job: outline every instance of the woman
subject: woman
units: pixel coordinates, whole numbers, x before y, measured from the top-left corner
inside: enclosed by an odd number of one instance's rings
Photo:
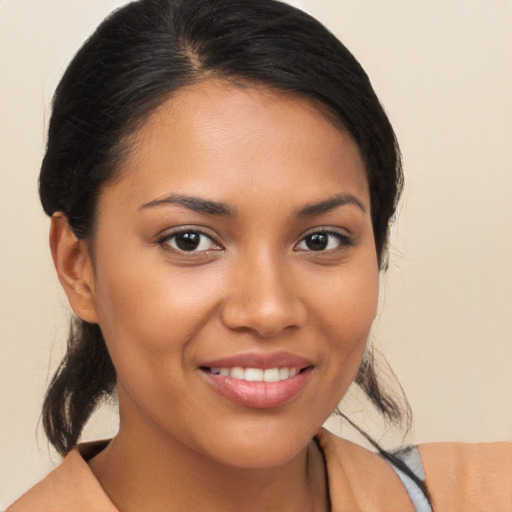
[[[319,430],[354,379],[385,416],[392,420],[401,417],[395,402],[379,389],[367,338],[376,310],[379,270],[384,264],[389,222],[395,210],[402,182],[399,154],[392,129],[363,70],[345,47],[309,16],[275,1],[143,0],[128,5],[106,20],[73,60],[57,90],[40,180],[41,201],[51,220],[50,244],[57,273],[75,314],[67,354],[48,391],[42,415],[49,440],[66,457],[62,465],[8,510],[227,510],[431,510],[470,510],[485,506],[497,511],[510,506],[511,447],[503,443],[487,447],[427,446],[395,456],[382,451],[382,457]],[[97,403],[117,391],[121,426],[113,441],[74,448],[84,425]]]

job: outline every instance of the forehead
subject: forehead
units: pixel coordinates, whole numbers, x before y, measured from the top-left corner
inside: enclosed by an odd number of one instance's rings
[[[369,197],[365,169],[358,148],[348,133],[337,126],[325,107],[300,96],[256,86],[239,86],[219,80],[207,80],[180,89],[156,110],[135,135],[131,152],[121,167],[121,181],[137,195],[140,201],[154,200],[159,194],[173,192],[212,196],[219,201],[232,202],[234,192],[260,191],[260,195],[275,196],[279,191],[284,198],[294,196],[297,201],[310,201],[314,195],[323,196],[332,195],[335,189],[357,193],[369,208]]]

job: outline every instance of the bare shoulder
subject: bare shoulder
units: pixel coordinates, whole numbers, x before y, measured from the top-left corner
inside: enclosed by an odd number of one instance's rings
[[[510,512],[512,508],[512,443],[506,442],[497,442],[493,443],[428,443],[419,445],[418,449],[424,466],[427,487],[431,495],[435,512],[466,510],[482,511],[489,510],[496,512]]]

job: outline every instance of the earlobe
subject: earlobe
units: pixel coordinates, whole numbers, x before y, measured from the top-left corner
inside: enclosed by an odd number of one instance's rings
[[[78,239],[72,230],[66,217],[61,211],[52,215],[49,241],[53,260],[59,280],[67,296],[70,305],[75,314],[83,320],[92,323],[98,323],[94,297],[94,277],[92,263],[85,242]]]

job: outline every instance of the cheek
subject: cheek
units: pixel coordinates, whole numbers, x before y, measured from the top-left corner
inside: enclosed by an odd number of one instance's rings
[[[134,262],[126,255],[113,261],[103,260],[97,277],[96,298],[99,322],[110,354],[117,373],[119,388],[123,390],[123,401],[125,414],[127,404],[136,404],[148,417],[159,418],[167,425],[177,412],[194,417],[183,390],[187,388],[187,377],[193,369],[194,339],[211,316],[217,302],[218,277],[215,273],[205,274],[193,280],[186,268],[174,272],[169,267],[149,260]],[[172,409],[168,407],[169,402],[173,404]]]
[[[330,330],[329,337],[334,341],[341,336],[346,339],[346,344],[351,345],[351,340],[356,342],[367,334],[376,315],[379,289],[379,276],[377,264],[371,260],[359,262],[336,271],[331,275],[327,277],[323,288],[318,288],[315,304],[317,316],[322,318],[322,323],[326,329]]]
[[[155,262],[154,254],[145,255],[134,251],[131,255],[128,250],[114,258],[108,251],[104,251],[105,256],[97,266],[99,270],[96,275],[95,300],[100,326],[115,363],[116,359],[127,358],[129,353],[134,353],[136,358],[156,358],[182,349],[204,324],[217,306],[220,276],[213,272],[208,273],[190,269],[175,269],[159,261]]]
[[[318,328],[323,330],[323,338],[327,340],[325,357],[329,359],[328,368],[328,385],[332,385],[334,396],[333,403],[339,402],[356,375],[362,359],[372,324],[376,315],[379,289],[378,266],[370,259],[363,264],[332,277],[328,291],[318,301]]]

